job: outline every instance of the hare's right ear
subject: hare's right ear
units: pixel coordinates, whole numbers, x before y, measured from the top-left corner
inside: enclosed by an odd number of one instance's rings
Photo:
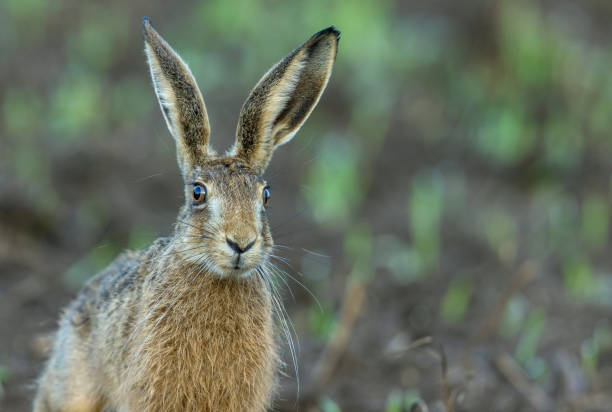
[[[339,36],[339,32],[332,26],[315,34],[303,44],[269,70],[257,84],[242,107],[237,132],[236,142],[231,152],[232,155],[244,161],[259,173],[263,173],[276,147],[289,141],[300,128],[316,105],[329,80],[337,51]]]
[[[191,167],[200,163],[207,158],[210,127],[204,102],[201,93],[191,72],[188,67],[178,55],[158,33],[153,27],[149,19],[145,17],[143,21],[143,31],[145,43],[145,51],[156,95],[169,130],[176,141],[178,162],[184,175]]]

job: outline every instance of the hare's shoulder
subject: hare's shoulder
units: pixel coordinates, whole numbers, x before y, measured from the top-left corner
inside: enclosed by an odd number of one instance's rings
[[[114,300],[121,295],[128,293],[136,288],[139,288],[147,273],[148,268],[153,265],[163,252],[171,238],[160,238],[156,240],[146,249],[138,251],[125,251],[114,260],[110,265],[91,280],[92,286],[97,290],[91,291],[98,295],[97,297],[102,303]]]
[[[141,286],[148,267],[155,259],[169,242],[169,238],[159,238],[149,248],[138,251],[125,251],[120,255],[104,269],[88,281],[68,309],[67,314],[73,326],[85,325],[89,322],[92,314],[103,312],[123,301],[140,293]]]

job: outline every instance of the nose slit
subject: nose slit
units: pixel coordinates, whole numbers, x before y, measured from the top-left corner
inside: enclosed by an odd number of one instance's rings
[[[226,241],[232,250],[239,254],[244,253],[250,249],[251,249],[254,244],[255,244],[255,240],[251,241],[250,243],[243,247],[242,247],[236,242],[226,237]]]

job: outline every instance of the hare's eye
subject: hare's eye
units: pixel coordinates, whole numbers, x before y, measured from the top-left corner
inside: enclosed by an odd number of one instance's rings
[[[200,204],[206,201],[207,191],[206,186],[204,186],[204,185],[199,183],[194,185],[193,190],[193,196],[194,204]]]
[[[268,202],[270,197],[270,193],[269,186],[266,186],[263,190],[262,197],[263,195],[263,204],[266,205],[267,205]]]

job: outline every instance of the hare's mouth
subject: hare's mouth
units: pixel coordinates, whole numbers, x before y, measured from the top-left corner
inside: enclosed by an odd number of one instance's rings
[[[240,264],[234,264],[220,267],[221,270],[217,273],[221,277],[239,277],[244,278],[250,276],[252,272],[256,269],[257,266]]]
[[[255,269],[261,262],[261,258],[258,256],[247,256],[240,254],[236,254],[231,258],[230,263],[228,267],[232,272],[232,274],[237,274],[242,275]]]
[[[231,255],[222,256],[220,261],[218,261],[216,265],[218,270],[215,270],[220,277],[247,277],[251,275],[264,259],[259,253],[247,254],[235,253]]]
[[[243,258],[241,263],[241,259],[242,255],[238,253],[233,264],[233,269],[235,270],[239,270],[241,269],[243,265],[244,260]]]

